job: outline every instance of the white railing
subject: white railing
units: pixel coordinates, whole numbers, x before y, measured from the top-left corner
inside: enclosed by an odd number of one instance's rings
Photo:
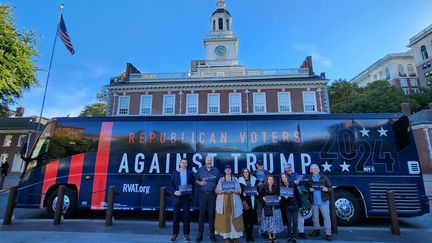
[[[234,70],[218,70],[208,71],[188,72],[166,73],[148,73],[130,74],[129,81],[137,81],[141,82],[150,81],[170,80],[183,79],[192,79],[215,78],[225,78],[248,77],[277,77],[281,76],[296,77],[309,77],[309,70],[306,68],[291,68],[289,69],[256,69]]]

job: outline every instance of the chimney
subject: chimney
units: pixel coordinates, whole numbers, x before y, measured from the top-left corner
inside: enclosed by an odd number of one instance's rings
[[[326,77],[325,72],[321,72],[320,75],[321,78],[325,79]]]
[[[401,103],[401,107],[402,113],[406,116],[410,116],[411,114],[411,108],[409,103]]]
[[[23,117],[24,113],[24,107],[18,107],[17,106],[16,111],[15,117]]]

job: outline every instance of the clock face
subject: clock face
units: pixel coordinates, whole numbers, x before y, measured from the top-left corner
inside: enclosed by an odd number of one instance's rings
[[[222,57],[226,55],[227,53],[227,49],[226,47],[222,45],[218,45],[215,49],[215,54],[220,57]]]

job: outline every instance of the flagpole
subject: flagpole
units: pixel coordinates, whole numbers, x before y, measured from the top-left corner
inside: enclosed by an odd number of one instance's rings
[[[53,46],[51,54],[50,60],[47,77],[46,80],[44,92],[42,104],[40,112],[39,120],[36,132],[39,133],[40,131],[40,125],[42,120],[42,116],[44,108],[45,101],[46,97],[47,89],[49,81],[50,73],[52,65],[53,58],[56,44],[58,28],[58,24],[57,25]],[[59,19],[58,23],[60,22],[60,20],[64,6],[63,2],[60,6],[60,12]]]

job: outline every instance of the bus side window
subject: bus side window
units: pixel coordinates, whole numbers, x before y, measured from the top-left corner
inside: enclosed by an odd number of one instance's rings
[[[402,116],[401,118],[392,124],[392,128],[395,136],[395,140],[397,148],[397,152],[408,146],[410,141],[409,136],[410,129],[409,126],[409,120],[407,116]]]

